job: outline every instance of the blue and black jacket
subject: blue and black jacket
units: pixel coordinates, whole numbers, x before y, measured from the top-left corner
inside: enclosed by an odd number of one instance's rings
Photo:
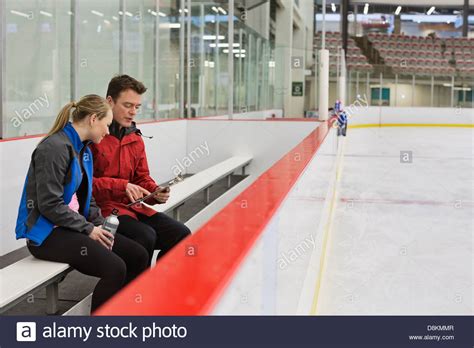
[[[347,115],[345,111],[342,111],[338,113],[337,120],[339,127],[343,127],[343,126],[347,125],[347,121],[348,121]]]
[[[16,227],[16,239],[26,238],[40,246],[56,226],[64,227],[75,232],[89,234],[95,226],[101,225],[104,219],[92,195],[93,165],[93,158],[87,142],[83,143],[70,122],[64,129],[45,138],[37,147],[33,153],[21,199]],[[78,213],[70,209],[68,205],[71,201],[75,192],[80,206]]]

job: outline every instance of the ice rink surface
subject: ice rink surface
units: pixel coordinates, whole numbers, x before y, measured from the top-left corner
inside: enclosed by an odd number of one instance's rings
[[[318,304],[318,314],[336,315],[369,314],[440,315],[455,314],[462,315],[473,314],[473,141],[474,130],[467,128],[372,128],[350,129],[345,140],[342,172],[334,224],[329,238],[326,262]]]
[[[463,315],[472,314],[473,284],[473,130],[468,128],[434,128],[388,127],[349,129],[347,137],[339,142],[339,151],[334,136],[328,138],[308,166],[243,263],[214,309],[212,314],[273,315],[317,314],[322,315]],[[336,162],[336,151],[343,156]]]

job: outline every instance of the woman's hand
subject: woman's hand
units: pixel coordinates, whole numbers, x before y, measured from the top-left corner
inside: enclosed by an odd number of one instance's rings
[[[89,235],[90,238],[98,242],[108,249],[111,250],[113,246],[113,240],[114,236],[109,232],[105,230],[102,229],[101,226],[95,226]]]
[[[140,186],[130,183],[128,183],[126,187],[126,194],[127,196],[130,200],[130,202],[133,202],[145,196],[150,194],[150,192]]]

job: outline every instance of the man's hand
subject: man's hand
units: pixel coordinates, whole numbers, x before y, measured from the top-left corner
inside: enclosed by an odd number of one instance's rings
[[[154,196],[155,200],[160,204],[166,203],[170,196],[170,189],[168,186],[161,191],[157,192]]]
[[[130,200],[130,202],[133,202],[145,196],[150,194],[150,192],[143,188],[137,185],[130,183],[128,183],[126,187],[126,194],[127,196]]]

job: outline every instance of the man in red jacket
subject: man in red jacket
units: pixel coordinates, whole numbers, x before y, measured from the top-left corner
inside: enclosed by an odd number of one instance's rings
[[[161,257],[183,239],[190,234],[190,230],[183,224],[142,204],[136,204],[129,207],[126,205],[155,191],[159,187],[150,176],[142,134],[133,121],[141,105],[141,95],[146,92],[146,88],[142,83],[127,75],[120,75],[113,78],[108,85],[107,99],[112,108],[113,114],[113,121],[109,128],[110,134],[105,137],[101,143],[91,147],[94,158],[93,194],[104,216],[110,215],[113,209],[117,209],[120,223],[117,232],[123,234],[144,246],[148,251],[150,265],[154,250],[160,250],[157,259]],[[152,205],[166,202],[169,197],[169,191],[156,194],[145,202]]]

